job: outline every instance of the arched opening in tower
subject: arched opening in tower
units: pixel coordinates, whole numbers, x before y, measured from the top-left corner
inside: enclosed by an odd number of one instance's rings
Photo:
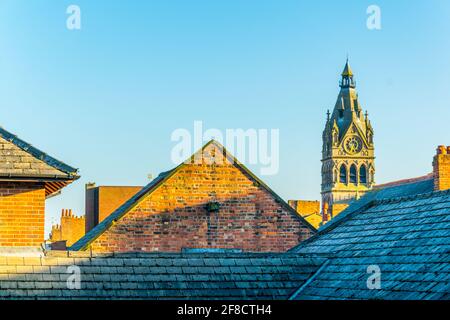
[[[347,170],[345,165],[343,165],[345,164],[341,165],[340,170],[340,183],[344,183],[347,184]]]
[[[365,184],[367,183],[367,172],[365,164],[364,166],[363,164],[360,168],[359,176],[360,182],[360,183]]]
[[[357,170],[355,165],[353,165],[355,164],[351,165],[350,170],[350,183],[356,184],[357,182]]]

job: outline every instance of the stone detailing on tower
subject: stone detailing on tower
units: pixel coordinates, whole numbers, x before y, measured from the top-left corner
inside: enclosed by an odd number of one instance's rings
[[[450,189],[450,146],[441,145],[437,149],[436,155],[434,156],[433,163],[434,190],[443,190]]]
[[[73,214],[71,209],[63,209],[61,214],[61,218],[60,223],[52,226],[52,230],[50,236],[50,242],[53,244],[52,247],[54,250],[56,246],[59,249],[64,249],[66,246],[69,247],[78,240],[85,235],[85,216],[76,216]]]
[[[374,132],[367,113],[364,113],[359,101],[353,73],[347,60],[344,70],[341,75],[340,91],[332,113],[328,111],[326,123],[323,133],[322,164],[322,209],[327,208],[324,216],[327,220],[340,212],[345,205],[341,205],[333,208],[334,203],[346,204],[357,198],[373,188],[375,183],[374,148]]]

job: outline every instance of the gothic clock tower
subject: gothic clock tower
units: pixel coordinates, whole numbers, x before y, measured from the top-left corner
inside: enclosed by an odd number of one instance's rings
[[[345,205],[358,198],[368,191],[373,188],[375,171],[374,162],[374,155],[373,130],[366,111],[365,115],[359,102],[352,71],[347,60],[345,67],[341,75],[340,90],[333,112],[327,112],[327,119],[323,135],[322,162],[322,182],[321,189],[324,220],[337,214],[338,210],[334,210],[333,206],[340,204]]]

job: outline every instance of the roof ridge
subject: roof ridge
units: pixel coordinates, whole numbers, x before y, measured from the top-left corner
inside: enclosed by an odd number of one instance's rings
[[[412,178],[406,178],[393,181],[380,184],[374,186],[374,189],[383,189],[395,187],[412,184],[429,180],[433,180],[433,172],[420,176]]]
[[[289,252],[293,251],[294,252],[314,241],[325,233],[330,231],[338,226],[343,222],[344,222],[356,213],[367,209],[373,206],[375,202],[374,198],[375,198],[379,190],[374,190],[365,195],[366,199],[364,197],[357,201],[353,202],[350,206],[345,209],[336,217],[332,219],[327,223],[319,228],[316,234],[307,239],[287,251]]]
[[[374,200],[373,203],[375,205],[390,203],[397,203],[399,202],[413,200],[418,199],[422,199],[438,197],[445,195],[450,195],[450,189],[433,191],[430,192],[413,195],[396,197],[391,198]]]
[[[322,265],[316,271],[316,272],[309,277],[306,282],[302,283],[304,284],[298,288],[288,299],[289,300],[293,300],[297,297],[298,297],[301,292],[311,283],[315,280],[315,279],[326,267],[330,262],[329,258],[328,260],[327,258]]]

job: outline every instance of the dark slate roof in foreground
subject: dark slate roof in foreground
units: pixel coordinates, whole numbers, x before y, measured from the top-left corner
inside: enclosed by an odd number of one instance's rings
[[[433,192],[434,186],[434,180],[430,175],[428,179],[422,179],[415,181],[398,184],[377,187],[372,191],[366,194],[357,201],[353,201],[349,206],[336,217],[319,229],[319,233],[330,229],[344,220],[350,215],[357,211],[361,208],[373,202],[373,201],[403,197],[413,196]]]
[[[300,299],[450,299],[450,191],[444,191],[391,199],[383,197],[383,191],[372,193],[372,199],[367,199],[337,223],[331,225],[292,250],[301,254],[319,254],[328,258],[325,266],[310,280],[308,284],[291,298]],[[381,272],[381,288],[370,290],[367,286],[367,280],[372,273],[368,273],[368,266],[379,267]],[[408,189],[424,189],[409,186]]]
[[[33,258],[13,257],[0,257],[0,298],[7,299],[253,299],[287,299],[324,263],[322,258],[310,258],[295,254],[203,253],[192,253],[170,254],[163,253],[99,255],[92,257],[76,252],[59,252],[67,257],[54,257],[55,253],[50,253],[50,256]],[[68,266],[79,266],[81,273],[81,289],[67,289],[67,281],[73,270],[68,272]]]
[[[78,170],[52,157],[28,143],[20,139],[15,135],[0,127],[0,154],[2,161],[2,166],[0,170],[0,176],[17,177],[57,178],[78,179]]]

